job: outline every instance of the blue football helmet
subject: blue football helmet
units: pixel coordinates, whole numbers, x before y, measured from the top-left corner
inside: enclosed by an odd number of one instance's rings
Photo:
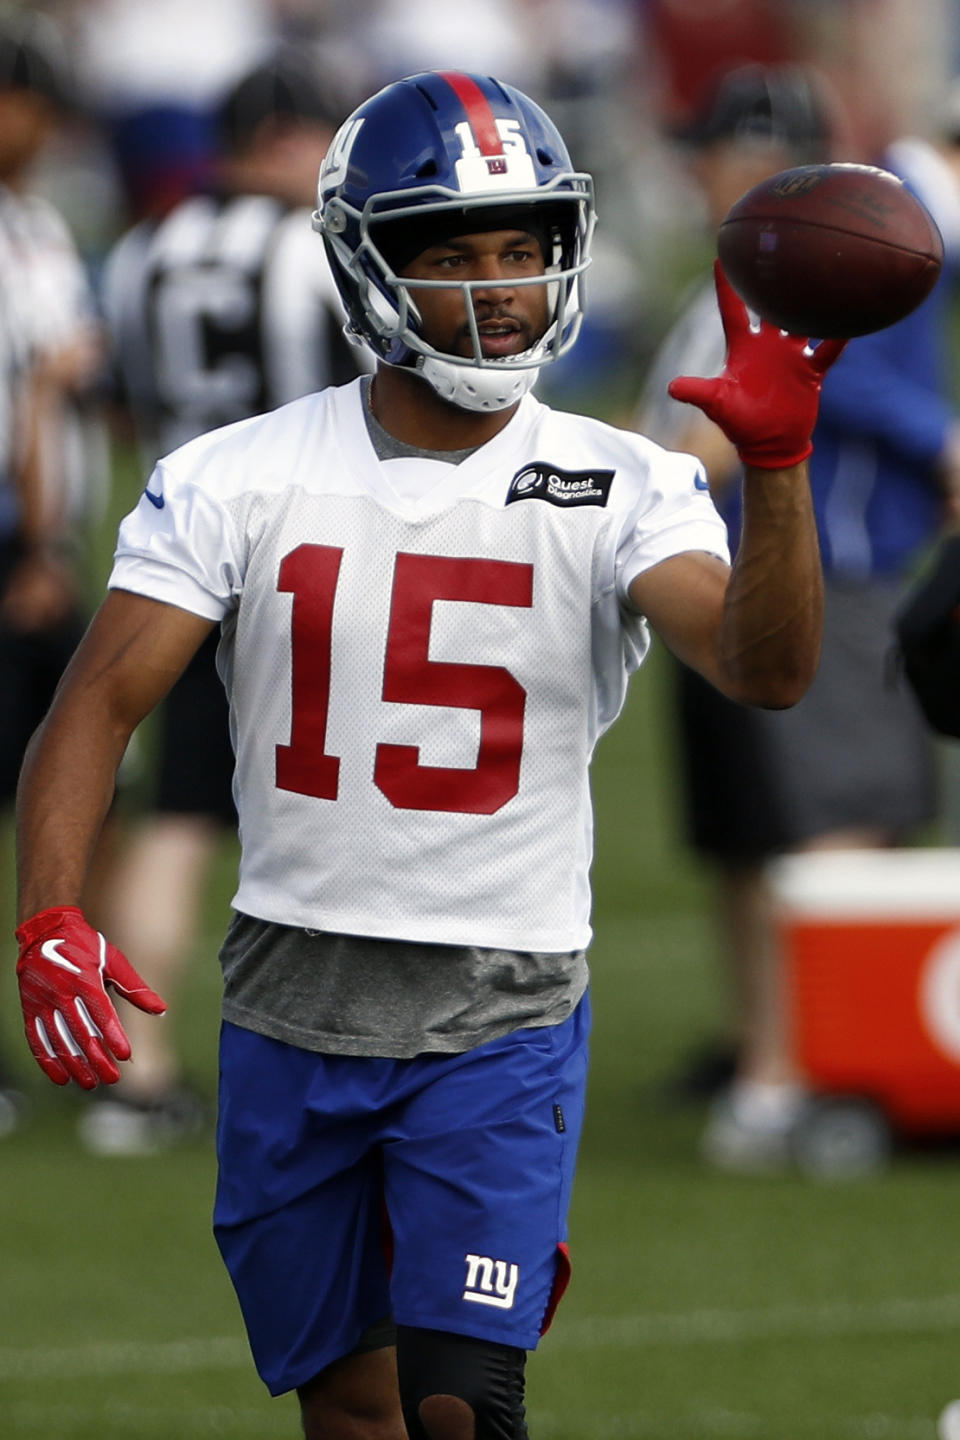
[[[462,408],[481,411],[506,409],[534,385],[540,367],[566,353],[576,340],[583,316],[583,281],[595,219],[592,177],[573,170],[564,142],[550,118],[523,93],[490,77],[454,72],[427,72],[390,84],[357,109],[336,134],[321,170],[314,227],[322,236],[348,316],[347,334],[389,364],[414,368],[445,399]],[[457,235],[501,228],[520,228],[535,234],[543,244],[551,317],[548,330],[535,346],[514,357],[484,357],[471,292],[491,286],[489,281],[408,281],[396,273],[421,250]],[[425,339],[410,287],[461,288],[472,340],[472,357],[439,352]],[[545,284],[540,276],[510,284]]]

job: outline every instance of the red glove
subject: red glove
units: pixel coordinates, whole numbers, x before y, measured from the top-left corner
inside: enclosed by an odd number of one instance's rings
[[[46,908],[23,923],[15,932],[20,948],[17,970],[27,1040],[31,1051],[44,1073],[57,1085],[66,1085],[72,1077],[83,1089],[94,1089],[98,1082],[113,1083],[121,1077],[113,1058],[128,1060],[132,1049],[105,987],[109,985],[144,1012],[158,1015],[166,1010],[165,1002],[143,982],[123,954],[87,923],[79,907]]]
[[[807,458],[813,449],[811,438],[817,417],[823,375],[845,347],[846,340],[824,340],[812,349],[805,338],[791,335],[761,320],[758,331],[751,330],[746,308],[724,275],[718,260],[714,266],[717,295],[727,346],[724,372],[712,379],[680,377],[669,383],[668,392],[673,398],[698,406],[731,440],[744,464],[765,469],[790,468]]]

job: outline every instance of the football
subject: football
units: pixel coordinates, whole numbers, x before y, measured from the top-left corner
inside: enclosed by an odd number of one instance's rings
[[[807,165],[777,173],[752,188],[731,207],[718,232],[718,256],[730,283],[751,310],[785,331],[818,339],[855,337],[885,328],[906,316],[927,297],[939,277],[943,259],[943,240],[930,214],[897,177],[883,169],[851,163]]]

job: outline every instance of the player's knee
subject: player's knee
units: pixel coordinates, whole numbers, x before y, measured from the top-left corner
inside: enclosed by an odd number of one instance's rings
[[[476,1413],[471,1405],[457,1397],[443,1394],[429,1395],[419,1403],[418,1418],[429,1440],[477,1440]]]
[[[301,1422],[304,1440],[353,1440],[362,1435],[365,1440],[405,1440],[407,1433],[401,1417],[392,1407],[375,1404],[354,1404],[332,1397],[312,1396],[306,1399],[301,1394]]]
[[[524,1414],[524,1374],[526,1355],[522,1349],[464,1336],[410,1327],[398,1327],[397,1351],[401,1404],[410,1440],[528,1440]]]
[[[391,1346],[368,1352],[353,1353],[334,1363],[298,1390],[304,1440],[355,1440],[359,1435],[365,1440],[406,1440],[406,1433],[399,1407],[396,1372],[395,1353]]]

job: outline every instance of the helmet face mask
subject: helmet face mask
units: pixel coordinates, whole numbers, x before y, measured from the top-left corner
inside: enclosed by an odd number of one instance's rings
[[[417,370],[444,398],[467,409],[496,410],[516,402],[532,385],[541,367],[565,354],[576,340],[583,314],[583,281],[595,219],[591,178],[573,171],[560,135],[543,111],[520,92],[485,77],[431,73],[389,85],[351,116],[335,138],[321,172],[315,228],[322,234],[336,280],[350,317],[348,328],[384,362]],[[511,281],[510,286],[547,286],[550,318],[545,334],[522,355],[484,357],[473,302],[474,291],[495,288],[489,280],[411,280],[398,273],[416,254],[451,237],[496,229],[529,231],[544,248],[545,274]],[[460,289],[472,343],[469,357],[437,351],[424,334],[411,289]]]

